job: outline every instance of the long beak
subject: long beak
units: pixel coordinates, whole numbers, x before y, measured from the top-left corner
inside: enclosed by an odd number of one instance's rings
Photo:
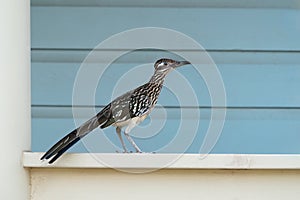
[[[185,65],[192,64],[188,61],[179,61],[179,62],[175,64],[174,68],[175,68]]]

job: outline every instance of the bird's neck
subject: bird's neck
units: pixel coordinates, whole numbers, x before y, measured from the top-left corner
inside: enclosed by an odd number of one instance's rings
[[[168,71],[162,71],[164,72],[159,71],[155,71],[155,72],[151,78],[149,82],[153,84],[155,84],[162,85],[165,79],[165,78],[168,73]]]
[[[159,95],[163,86],[163,83],[168,72],[155,71],[155,72],[151,78],[148,84],[147,85],[147,90],[152,92],[149,92],[149,96],[151,100],[151,104],[154,106],[157,102]]]

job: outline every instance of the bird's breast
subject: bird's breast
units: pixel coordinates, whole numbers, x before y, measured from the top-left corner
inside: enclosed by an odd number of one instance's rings
[[[118,121],[111,125],[113,125],[113,126],[122,128],[128,126],[128,125],[133,123],[137,125],[141,122],[145,120],[147,118],[148,114],[143,115],[138,117],[131,118],[126,120],[120,121]]]

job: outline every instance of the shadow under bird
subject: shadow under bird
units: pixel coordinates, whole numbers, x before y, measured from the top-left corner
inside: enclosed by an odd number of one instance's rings
[[[129,134],[131,130],[148,116],[156,104],[166,76],[171,70],[184,65],[191,64],[187,61],[177,61],[170,59],[164,58],[158,60],[154,65],[155,70],[149,82],[118,97],[103,108],[100,112],[64,137],[49,149],[41,158],[41,160],[46,160],[50,159],[49,164],[53,163],[55,161],[67,150],[82,138],[95,129],[100,126],[101,129],[105,128],[112,125],[116,127],[116,132],[119,138],[125,153],[128,151],[122,138],[121,131],[122,127],[126,127],[124,133],[127,139],[138,153],[143,153],[136,144]]]

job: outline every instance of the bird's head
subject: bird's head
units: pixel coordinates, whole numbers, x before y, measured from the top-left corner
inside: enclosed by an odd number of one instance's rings
[[[164,58],[157,60],[155,64],[154,63],[154,67],[156,71],[167,72],[170,70],[184,65],[191,64],[190,62],[186,61],[178,61],[170,59]]]

